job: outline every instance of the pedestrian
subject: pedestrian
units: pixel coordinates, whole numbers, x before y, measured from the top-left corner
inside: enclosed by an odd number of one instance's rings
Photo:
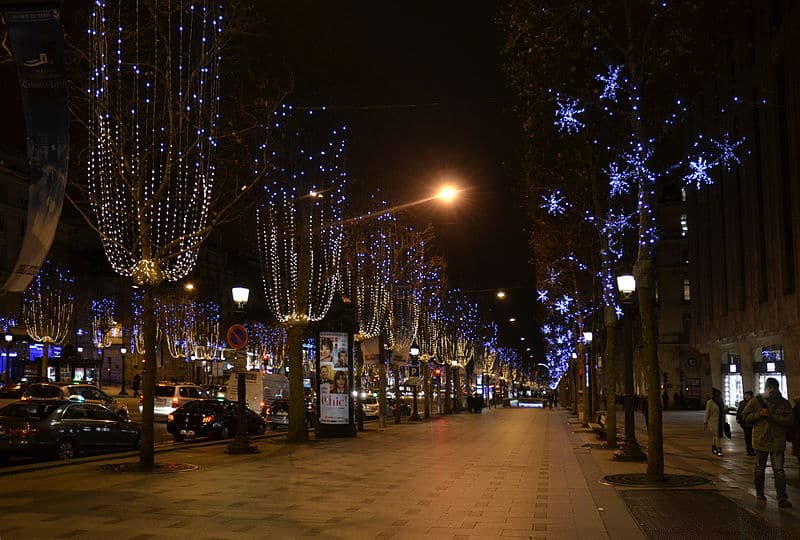
[[[791,454],[798,458],[800,464],[800,398],[794,399],[793,416],[795,433],[795,437],[793,441]]]
[[[138,373],[136,374],[135,374],[132,380],[132,388],[134,392],[134,397],[139,397],[140,393],[141,377]]]
[[[665,389],[662,395],[663,409],[663,410],[667,410],[668,409],[669,401],[669,396],[667,390]]]
[[[704,430],[708,430],[710,424],[712,435],[712,453],[720,457],[724,457],[721,445],[723,434],[724,412],[725,408],[721,392],[718,388],[712,387],[712,396],[706,401],[706,410],[704,422]]]
[[[648,400],[646,395],[641,395],[641,405],[647,431],[649,432],[649,413]]]
[[[766,463],[769,457],[772,467],[779,508],[791,508],[786,489],[786,480],[784,466],[784,458],[787,430],[793,427],[793,413],[791,405],[780,393],[778,380],[769,376],[766,381],[765,386],[766,391],[764,395],[759,395],[750,400],[743,412],[743,421],[753,423],[753,436],[752,445],[756,452],[756,462],[754,472],[754,481],[757,499],[763,501],[767,499],[764,492]]]
[[[744,392],[744,399],[740,401],[737,408],[736,419],[740,426],[741,426],[744,433],[744,437],[746,448],[746,454],[749,456],[754,456],[755,452],[752,446],[752,437],[753,425],[743,420],[742,414],[746,406],[753,397],[753,391],[749,390]]]

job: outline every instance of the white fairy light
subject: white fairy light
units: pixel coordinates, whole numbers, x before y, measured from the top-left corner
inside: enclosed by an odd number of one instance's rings
[[[184,277],[195,265],[200,244],[208,233],[214,176],[215,133],[219,115],[220,34],[222,30],[221,6],[208,0],[147,2],[143,0],[99,0],[94,3],[91,19],[89,56],[93,65],[87,91],[90,107],[89,131],[90,141],[87,169],[89,201],[107,258],[117,274],[132,277],[135,284],[155,286],[165,279],[174,281]]]

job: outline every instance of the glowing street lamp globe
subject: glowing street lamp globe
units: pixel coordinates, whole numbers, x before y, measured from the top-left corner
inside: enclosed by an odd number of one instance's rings
[[[452,202],[458,195],[459,190],[451,185],[446,185],[441,187],[436,196],[439,199],[445,202]]]

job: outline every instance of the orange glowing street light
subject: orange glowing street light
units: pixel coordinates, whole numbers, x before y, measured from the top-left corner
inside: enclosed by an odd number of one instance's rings
[[[455,187],[451,185],[445,185],[440,188],[435,197],[447,203],[451,202],[458,196],[459,190]]]

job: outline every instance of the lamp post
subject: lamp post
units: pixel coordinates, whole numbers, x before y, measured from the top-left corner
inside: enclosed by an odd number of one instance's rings
[[[246,373],[240,369],[237,373],[237,421],[236,436],[226,449],[226,453],[233,454],[251,454],[259,452],[257,447],[250,442],[247,431],[246,410]],[[232,288],[232,298],[238,314],[242,315],[249,299],[249,288],[237,286]]]
[[[9,333],[4,334],[5,350],[5,382],[8,383],[10,379],[11,367],[10,353],[13,341],[13,335]]]
[[[622,296],[623,313],[624,351],[624,383],[625,395],[624,399],[625,415],[625,435],[622,448],[616,451],[612,459],[616,461],[646,461],[646,456],[642,451],[636,439],[634,417],[633,374],[633,331],[631,317],[631,305],[636,286],[635,278],[631,275],[622,275],[617,277],[618,288]]]
[[[118,395],[123,396],[127,396],[128,394],[126,390],[126,376],[125,363],[127,350],[125,347],[121,347],[120,350],[122,366],[121,374],[122,378],[121,389]]]
[[[414,384],[412,386],[413,390],[412,405],[412,414],[410,418],[411,421],[421,421],[422,419],[418,412],[418,396],[419,360],[420,350],[418,345],[415,342],[411,345],[409,353],[411,357],[412,364],[417,370],[417,375],[414,380]]]
[[[593,333],[590,331],[583,331],[584,349],[586,358],[580,360],[587,366],[586,371],[588,378],[585,391],[585,409],[587,422],[593,422],[595,407],[595,386],[596,388],[595,373],[593,368],[592,347]]]

